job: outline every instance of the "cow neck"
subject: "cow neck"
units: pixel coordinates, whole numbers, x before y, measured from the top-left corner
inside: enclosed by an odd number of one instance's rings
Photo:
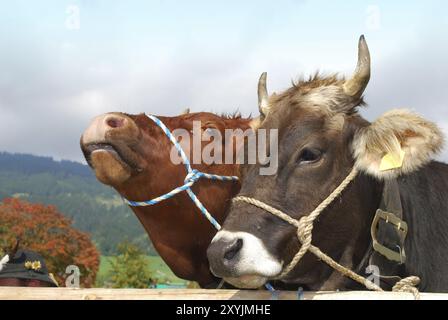
[[[132,209],[147,233],[157,252],[172,270],[179,276],[186,279],[200,283],[201,287],[218,282],[209,270],[208,263],[205,253],[207,247],[215,233],[214,229],[206,220],[200,225],[196,220],[198,219],[195,207],[183,208],[175,211],[180,214],[178,219],[171,220],[160,219],[161,216],[166,218],[167,208],[173,209],[169,202],[165,202],[153,207],[140,207]],[[195,234],[195,240],[191,240],[191,234]],[[191,217],[187,220],[179,220],[187,217]],[[176,221],[176,227],[173,226],[173,221]]]

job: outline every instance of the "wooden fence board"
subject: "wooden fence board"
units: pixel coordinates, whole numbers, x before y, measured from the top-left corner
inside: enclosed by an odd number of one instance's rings
[[[105,289],[101,288],[85,289],[58,288],[0,287],[0,300],[108,300],[219,300],[272,300],[272,294],[267,291],[227,290],[180,289]],[[304,300],[414,300],[414,295],[407,293],[377,292],[365,291],[351,291],[349,292],[304,292],[303,295]],[[436,293],[421,293],[422,300],[448,300],[448,294]],[[298,300],[297,292],[285,291],[280,291],[277,298],[280,300]]]

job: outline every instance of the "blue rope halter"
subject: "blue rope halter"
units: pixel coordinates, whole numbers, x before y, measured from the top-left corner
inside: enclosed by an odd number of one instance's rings
[[[233,176],[223,176],[205,173],[192,168],[189,160],[184,151],[174,136],[170,131],[163,123],[163,122],[153,115],[147,116],[159,127],[162,129],[165,134],[170,140],[177,150],[182,159],[183,163],[185,166],[187,174],[184,180],[184,185],[180,186],[165,194],[151,200],[145,201],[131,201],[124,198],[124,202],[129,205],[134,207],[143,206],[149,206],[157,204],[176,195],[181,192],[186,191],[192,200],[202,213],[217,230],[221,230],[221,225],[217,222],[197,197],[191,189],[191,188],[196,182],[202,178],[221,181],[237,181],[239,177]]]
[[[201,212],[218,231],[221,229],[221,225],[217,222],[197,197],[191,189],[191,188],[199,179],[204,178],[212,180],[225,181],[236,181],[240,179],[235,176],[223,176],[205,173],[192,168],[189,160],[184,151],[174,136],[161,120],[152,115],[147,115],[158,127],[159,126],[175,147],[181,157],[186,169],[187,174],[184,180],[184,185],[180,186],[165,194],[148,201],[133,201],[123,198],[124,202],[130,206],[134,207],[154,205],[172,197],[181,192],[186,191],[194,203],[200,210]],[[264,285],[270,292],[276,292],[274,288],[268,283]]]

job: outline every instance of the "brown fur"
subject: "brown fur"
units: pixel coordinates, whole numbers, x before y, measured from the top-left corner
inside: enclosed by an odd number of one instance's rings
[[[307,109],[318,114],[324,114],[330,118],[336,116],[342,112],[347,115],[356,113],[357,107],[365,104],[362,96],[359,98],[354,98],[346,95],[342,87],[344,83],[345,79],[335,74],[325,76],[317,73],[306,80],[302,78],[292,84],[292,87],[279,94],[274,94],[269,97],[269,111],[268,115],[282,110],[283,105],[289,106],[286,108],[296,108]],[[256,128],[262,125],[261,122],[254,126]]]
[[[332,74],[328,76],[323,76],[317,71],[315,74],[306,79],[303,77],[299,78],[299,81],[293,82],[292,86],[293,87],[289,90],[294,89],[298,90],[303,93],[306,93],[313,89],[319,88],[327,86],[341,86],[345,83],[345,78],[336,74]]]

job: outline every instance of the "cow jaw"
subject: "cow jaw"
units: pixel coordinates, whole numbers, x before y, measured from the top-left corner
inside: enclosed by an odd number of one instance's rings
[[[130,178],[131,174],[131,168],[111,152],[104,150],[94,151],[91,155],[91,162],[95,173],[98,180],[105,184],[110,185],[118,185],[124,182]]]
[[[235,287],[243,289],[257,289],[261,287],[266,283],[268,279],[265,277],[260,276],[256,275],[247,275],[236,278],[224,278],[225,281]]]

